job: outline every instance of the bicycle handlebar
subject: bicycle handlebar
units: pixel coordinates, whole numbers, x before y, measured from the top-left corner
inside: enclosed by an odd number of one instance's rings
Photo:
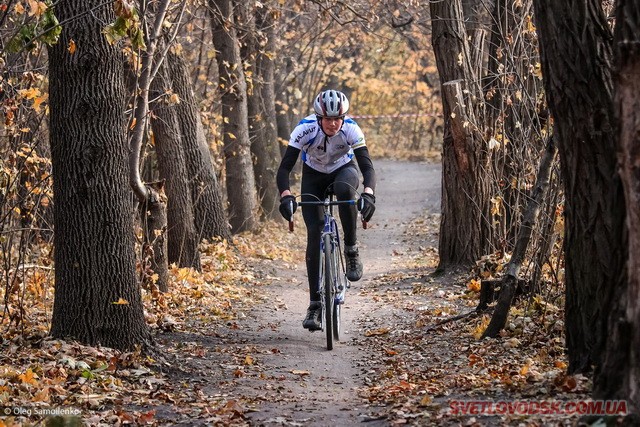
[[[298,205],[317,206],[324,206],[349,205],[355,205],[357,202],[357,200],[325,200],[323,201],[320,200],[316,201],[303,201],[297,202]],[[289,231],[292,232],[294,231],[294,223],[293,218],[289,222]],[[363,220],[362,223],[363,229],[367,229],[367,222]],[[290,202],[291,206],[291,211],[293,211],[293,202]]]
[[[326,200],[324,201],[301,201],[296,203],[299,205],[308,205],[325,206],[348,205],[355,205],[357,202],[357,200],[334,200],[328,201],[330,200]]]

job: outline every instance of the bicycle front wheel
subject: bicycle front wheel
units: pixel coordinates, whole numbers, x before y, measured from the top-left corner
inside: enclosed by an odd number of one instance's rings
[[[331,235],[327,234],[324,237],[324,261],[325,265],[324,278],[324,294],[325,308],[324,312],[325,318],[325,326],[327,345],[328,350],[333,350],[334,319],[334,309],[335,305],[334,296],[334,289],[333,282],[336,276],[336,268],[333,255],[334,249],[331,239]]]

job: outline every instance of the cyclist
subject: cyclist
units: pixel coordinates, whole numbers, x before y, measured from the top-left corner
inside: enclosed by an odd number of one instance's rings
[[[349,101],[343,92],[333,90],[324,90],[315,97],[313,105],[315,114],[310,115],[301,120],[291,134],[289,143],[281,162],[277,174],[277,183],[280,193],[280,213],[289,222],[297,208],[296,200],[290,190],[289,176],[301,151],[303,164],[301,190],[302,194],[302,201],[313,200],[322,200],[328,187],[333,184],[333,190],[338,200],[352,200],[359,185],[359,176],[354,155],[363,176],[364,187],[357,204],[364,221],[369,221],[375,210],[375,199],[374,192],[376,179],[375,172],[365,141],[363,132],[354,120],[345,116],[349,109]],[[302,327],[312,331],[321,329],[321,311],[320,296],[318,292],[320,239],[323,226],[323,215],[321,206],[302,206],[302,212],[307,231],[306,264],[309,284],[310,302]],[[343,229],[347,270],[347,278],[351,281],[359,281],[364,271],[359,255],[356,234],[357,211],[355,205],[341,205],[338,210]]]

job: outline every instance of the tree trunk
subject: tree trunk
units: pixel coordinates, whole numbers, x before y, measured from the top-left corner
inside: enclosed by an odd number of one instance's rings
[[[167,196],[167,253],[169,265],[174,263],[180,267],[191,267],[200,271],[201,267],[198,246],[199,241],[195,228],[192,202],[190,193],[189,182],[177,111],[171,103],[168,93],[171,86],[168,70],[167,61],[163,61],[159,71],[151,85],[151,99],[155,99],[152,108],[151,122],[153,131],[159,171],[161,180],[165,181],[165,192]]]
[[[594,380],[594,397],[600,399],[625,399],[629,406],[629,411],[638,417],[640,413],[640,213],[640,174],[638,169],[640,164],[640,147],[638,139],[640,132],[640,52],[637,47],[640,41],[640,8],[637,2],[620,0],[617,5],[615,44],[617,48],[618,77],[615,102],[620,122],[620,132],[619,147],[622,180],[626,202],[626,218],[628,230],[628,241],[622,240],[628,249],[627,272],[626,281],[621,280],[611,293],[604,313],[609,313],[607,327],[605,331],[606,340],[602,362],[598,367]]]
[[[274,218],[278,216],[279,196],[276,181],[276,175],[281,157],[278,140],[278,136],[275,101],[276,100],[274,87],[275,71],[275,64],[274,59],[276,52],[275,27],[276,23],[273,16],[274,10],[270,7],[263,7],[256,12],[258,29],[265,34],[265,45],[258,53],[256,64],[257,78],[260,83],[259,89],[260,107],[261,112],[259,122],[261,143],[254,148],[254,154],[259,158],[263,158],[263,163],[260,167],[261,184],[260,188],[261,192],[260,196],[264,215],[269,218]]]
[[[187,66],[182,57],[170,51],[167,58],[174,92],[178,95],[180,102],[175,106],[179,123],[189,180],[190,190],[195,218],[194,222],[196,230],[200,239],[229,238],[229,232],[226,213],[223,202],[222,191],[214,167],[200,116],[200,110],[190,81]]]
[[[105,23],[115,21],[112,6],[97,0],[70,0],[56,3],[56,15],[61,22],[65,22],[59,42],[49,49],[50,77],[51,144],[54,182],[55,264],[55,295],[51,334],[59,338],[72,338],[89,345],[101,345],[128,350],[149,340],[149,332],[144,320],[140,289],[136,279],[132,207],[127,165],[128,149],[126,140],[124,62],[119,46],[109,45],[102,32]],[[73,55],[66,49],[73,39],[78,49]]]
[[[482,136],[469,125],[477,123],[475,105],[482,104],[473,100],[482,98],[475,74],[469,63],[469,53],[460,0],[443,2],[430,2],[433,32],[432,40],[441,82],[443,107],[445,122],[443,153],[442,217],[441,221],[439,251],[440,261],[438,271],[471,267],[481,256],[491,251],[490,196],[488,183],[485,177],[488,165],[488,152]]]
[[[251,157],[248,124],[247,99],[247,88],[240,53],[239,43],[236,34],[234,12],[231,0],[209,0],[212,17],[212,35],[214,45],[219,54],[218,62],[219,70],[219,90],[221,91],[222,113],[224,119],[223,132],[224,148],[226,168],[226,184],[229,207],[229,219],[233,233],[254,229],[256,225],[257,196],[255,186],[253,167]]]
[[[167,257],[168,248],[167,235],[167,210],[166,197],[164,191],[164,182],[147,183],[150,196],[140,205],[139,210],[144,235],[142,249],[142,286],[146,289],[153,290],[155,286],[160,292],[168,292],[169,288],[168,284],[169,276]]]
[[[612,36],[599,0],[573,0],[561,2],[550,0],[534,0],[535,14],[539,38],[544,80],[549,107],[554,119],[565,192],[565,235],[564,239],[566,295],[565,311],[566,335],[570,373],[589,371],[599,359],[605,313],[602,304],[609,290],[617,285],[626,256],[620,240],[623,230],[623,194],[616,167],[616,122],[612,99],[611,61],[612,57]]]

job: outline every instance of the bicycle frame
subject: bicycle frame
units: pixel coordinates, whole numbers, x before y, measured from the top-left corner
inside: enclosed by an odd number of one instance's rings
[[[340,341],[340,320],[341,306],[345,300],[346,289],[350,286],[346,277],[344,260],[342,252],[342,245],[336,219],[333,215],[333,206],[342,205],[355,205],[357,200],[335,201],[333,194],[329,194],[324,201],[302,201],[297,203],[300,205],[323,206],[324,224],[320,239],[319,276],[319,293],[321,298],[322,316],[322,328],[326,333],[328,350],[333,350],[333,340]]]

